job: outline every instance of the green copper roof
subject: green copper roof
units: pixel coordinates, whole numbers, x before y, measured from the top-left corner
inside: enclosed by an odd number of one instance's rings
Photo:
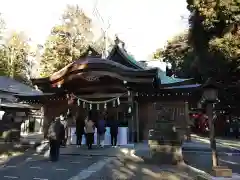
[[[160,77],[161,83],[162,84],[169,84],[183,82],[191,79],[185,79],[170,77],[166,75],[166,72],[165,72],[160,69],[159,68],[158,75],[159,79]]]
[[[184,79],[171,77],[167,76],[165,71],[162,71],[160,68],[158,72],[158,77],[160,78],[161,82],[161,84],[170,84],[183,82],[191,79]],[[122,54],[132,63],[139,68],[144,69],[146,69],[136,60],[135,59],[135,58],[129,54],[123,49],[119,47],[119,50],[120,48]]]
[[[137,66],[143,69],[144,69],[140,63],[131,55],[126,52],[128,54],[126,55],[129,60]]]
[[[127,52],[127,51],[118,45],[117,46],[117,47],[120,52],[129,62],[131,64],[136,68],[139,69],[145,69],[133,56],[128,53]]]
[[[141,70],[147,69],[140,63],[131,55],[124,49],[118,45],[116,45],[115,47],[116,49],[114,50],[117,50],[118,49],[121,54],[126,61],[131,64],[134,68],[139,69],[143,69]],[[165,84],[165,85],[178,83],[183,82],[191,79],[183,79],[171,77],[167,76],[165,71],[162,71],[160,68],[157,75],[160,80],[161,80],[161,84]],[[111,57],[108,58],[111,59]]]

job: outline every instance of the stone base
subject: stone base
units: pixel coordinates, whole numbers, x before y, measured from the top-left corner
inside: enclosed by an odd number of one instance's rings
[[[211,180],[211,177],[210,177],[206,175],[199,175],[194,179],[197,180]]]
[[[181,151],[181,147],[177,146],[167,145],[150,145],[151,155],[151,160],[157,164],[176,165],[183,162],[182,152]]]
[[[218,167],[213,167],[211,174],[212,176],[219,177],[232,177],[232,170],[227,167],[223,166],[216,166]]]
[[[232,170],[227,167],[219,166],[215,167],[213,167],[211,174],[212,176],[216,177],[220,177],[231,178],[232,176]],[[202,174],[199,175],[194,179],[199,180],[208,180],[212,179],[211,176]]]

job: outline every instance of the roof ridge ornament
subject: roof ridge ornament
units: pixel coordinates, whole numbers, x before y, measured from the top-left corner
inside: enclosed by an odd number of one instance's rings
[[[115,37],[115,41],[114,39],[115,45],[120,46],[121,46],[121,48],[125,50],[125,42],[120,39],[116,34]]]
[[[120,42],[120,40],[118,36],[116,34],[115,37],[115,41],[114,39],[115,45],[118,45]]]

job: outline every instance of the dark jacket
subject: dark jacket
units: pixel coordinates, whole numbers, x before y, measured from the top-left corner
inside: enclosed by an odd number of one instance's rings
[[[63,140],[65,139],[65,127],[61,122],[60,129],[60,139]]]
[[[48,132],[48,136],[49,140],[59,140],[60,142],[61,138],[61,130],[63,125],[61,124],[60,120],[56,120],[52,122],[49,127]]]
[[[117,134],[118,133],[118,129],[119,125],[118,121],[114,120],[111,120],[110,123],[110,133],[113,134]]]
[[[84,131],[85,123],[82,119],[78,118],[76,120],[76,135],[80,135],[84,134]]]
[[[105,133],[106,129],[106,121],[102,119],[100,119],[97,124],[97,133],[100,134],[100,135]]]

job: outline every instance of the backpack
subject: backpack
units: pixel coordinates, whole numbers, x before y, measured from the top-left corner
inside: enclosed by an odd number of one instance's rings
[[[48,138],[52,140],[56,140],[57,139],[57,135],[55,129],[55,123],[54,122],[50,124],[52,125],[49,126],[48,133]]]

